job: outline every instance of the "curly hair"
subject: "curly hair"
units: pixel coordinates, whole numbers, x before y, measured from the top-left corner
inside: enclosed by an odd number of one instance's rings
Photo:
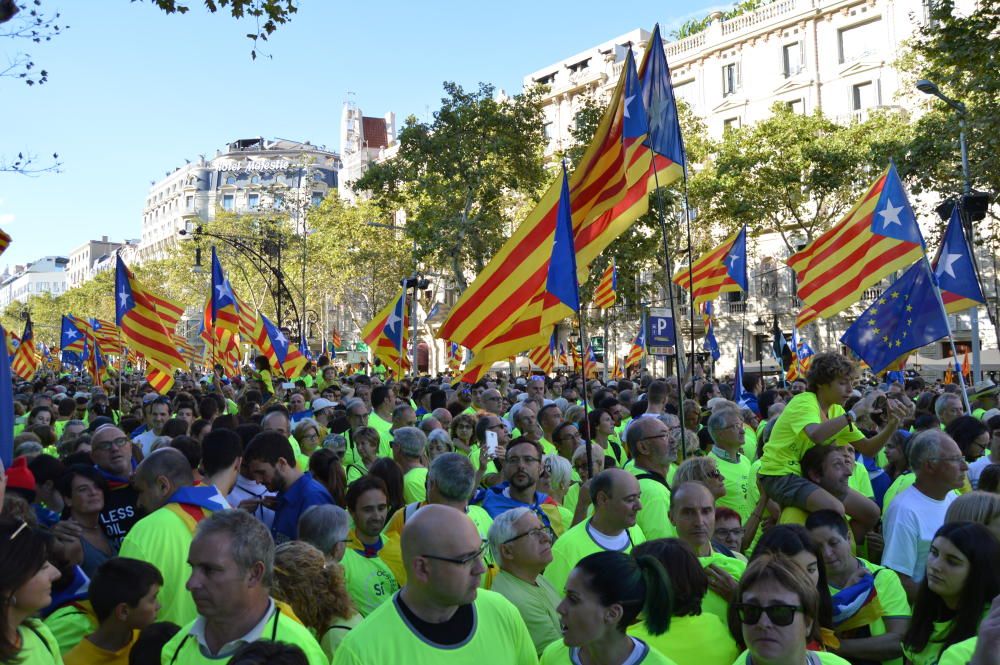
[[[274,582],[271,590],[273,597],[288,603],[305,626],[313,629],[320,638],[329,630],[335,618],[349,618],[356,612],[347,589],[343,569],[338,563],[328,561],[321,551],[310,544],[300,541],[291,541],[279,545],[275,551]]]
[[[811,392],[816,392],[818,387],[832,382],[840,378],[855,378],[857,374],[857,367],[855,363],[839,353],[831,352],[825,352],[814,355],[807,377],[807,389]]]

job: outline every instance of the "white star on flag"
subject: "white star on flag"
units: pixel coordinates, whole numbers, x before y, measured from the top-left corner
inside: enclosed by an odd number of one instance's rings
[[[623,111],[623,115],[625,119],[630,119],[629,109],[633,101],[637,95],[633,95],[626,98],[624,107]]]
[[[275,340],[279,345],[283,347],[287,345],[288,339],[280,329],[279,329]]]
[[[733,253],[728,254],[728,259],[731,265],[731,267],[735,267],[735,266],[736,261],[740,258],[740,255]]]
[[[386,327],[394,332],[400,319],[397,315],[394,309],[389,315],[387,319]]]
[[[941,255],[939,260],[936,275],[940,277],[945,274],[953,278],[956,278],[953,266],[956,261],[962,258],[962,254],[953,254],[946,251]]]
[[[218,292],[218,298],[221,299],[228,295],[228,290],[224,284],[220,284],[215,287]]]
[[[66,337],[70,339],[72,339],[76,337],[78,333],[75,329],[71,328],[66,331]]]
[[[128,306],[128,303],[130,296],[129,292],[124,289],[117,294],[120,300],[120,307],[124,308]]]
[[[883,215],[883,228],[888,228],[888,226],[893,224],[903,226],[898,214],[903,210],[903,206],[894,207],[890,198],[887,197],[887,203],[885,208],[877,214]]]

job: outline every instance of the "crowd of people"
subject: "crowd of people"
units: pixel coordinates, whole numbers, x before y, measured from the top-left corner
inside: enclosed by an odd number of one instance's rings
[[[77,374],[40,373],[33,382],[15,384],[14,457],[0,479],[0,608],[0,663],[91,665],[480,663],[564,665],[872,665],[999,665],[1000,653],[1000,418],[997,386],[987,379],[970,387],[968,408],[956,387],[912,377],[891,384],[860,375],[854,363],[838,353],[814,355],[807,377],[790,383],[746,372],[739,387],[697,372],[686,384],[638,373],[633,379],[585,380],[576,375],[492,377],[468,386],[445,376],[400,378],[341,371],[323,357],[290,383],[272,380],[265,361],[232,382],[221,374],[180,376],[167,395],[158,395],[136,373],[95,385]]]

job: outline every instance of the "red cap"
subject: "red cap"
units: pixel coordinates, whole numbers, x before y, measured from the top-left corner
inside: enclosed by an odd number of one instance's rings
[[[6,473],[7,477],[7,487],[13,489],[20,489],[25,491],[36,492],[36,481],[32,472],[28,467],[28,459],[24,455],[15,459]]]

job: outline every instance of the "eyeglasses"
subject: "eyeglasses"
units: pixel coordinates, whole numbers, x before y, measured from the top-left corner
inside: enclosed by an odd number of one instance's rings
[[[670,433],[663,433],[655,435],[639,438],[637,442],[641,442],[650,440],[663,439],[667,439],[671,438]]]
[[[484,541],[476,552],[461,558],[453,558],[427,554],[420,555],[425,558],[450,563],[461,566],[466,566],[474,561],[482,559],[488,546],[488,543]]]
[[[507,463],[513,466],[523,465],[527,466],[542,461],[537,457],[524,457],[512,456],[507,458]]]
[[[765,613],[772,624],[781,627],[789,626],[794,620],[796,612],[804,610],[801,606],[777,604],[765,607],[753,604],[737,603],[736,608],[740,621],[746,625],[755,625],[759,622],[761,615]]]
[[[929,458],[929,461],[937,461],[957,463],[961,463],[965,461],[965,458],[960,455],[959,456],[945,457],[939,457]]]
[[[537,527],[502,542],[502,544],[508,544],[525,537],[530,536],[541,542],[552,542],[556,539],[553,530],[548,527]]]
[[[121,437],[111,440],[92,444],[92,450],[104,452],[109,451],[113,448],[121,449],[129,445],[130,441],[127,437]]]
[[[743,528],[734,528],[728,529],[722,528],[718,528],[714,530],[714,535],[719,538],[740,537],[740,538],[744,535],[745,531]]]

